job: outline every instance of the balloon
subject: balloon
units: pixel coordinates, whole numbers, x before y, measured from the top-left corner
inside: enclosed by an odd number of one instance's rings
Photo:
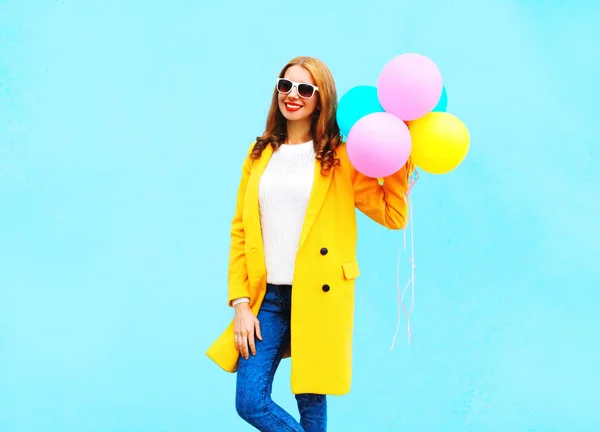
[[[404,120],[414,120],[423,116],[431,111],[441,98],[443,88],[442,75],[435,63],[431,59],[419,54],[411,53],[397,56],[385,65],[378,79],[377,86],[379,100],[385,111],[395,115]]]
[[[470,147],[470,137],[468,129],[462,121],[452,114],[441,112],[432,112],[421,118],[410,123],[410,131],[412,139],[412,149],[411,158],[417,167],[432,174],[445,174],[455,169],[465,159]]]
[[[392,114],[382,112],[369,114],[357,121],[350,131],[347,140],[347,150],[349,159],[356,170],[367,176],[375,178],[381,178],[391,175],[398,171],[405,165],[409,158],[411,150],[411,138],[409,129],[403,121]]]
[[[349,90],[340,100],[337,111],[337,120],[341,133],[347,137],[353,125],[361,118],[372,113],[384,111],[379,101],[377,93],[377,88],[373,86],[356,86]]]
[[[448,104],[447,94],[446,89],[447,88],[443,87],[442,92],[442,94],[436,106],[432,111],[435,112],[446,112]]]

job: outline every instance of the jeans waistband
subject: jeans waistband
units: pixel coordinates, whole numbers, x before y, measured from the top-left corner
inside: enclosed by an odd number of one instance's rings
[[[267,289],[278,289],[282,290],[287,289],[291,289],[292,287],[292,285],[285,285],[273,284],[267,283]]]

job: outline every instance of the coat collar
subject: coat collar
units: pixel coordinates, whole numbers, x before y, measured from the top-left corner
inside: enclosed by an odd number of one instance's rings
[[[259,228],[258,238],[260,238],[260,246],[263,250],[262,235],[260,231],[260,225],[259,200],[258,196],[260,179],[273,153],[272,147],[269,144],[264,150],[259,160],[255,162],[247,185],[246,200],[245,206],[247,211],[246,215],[250,226]],[[325,175],[321,174],[321,162],[315,159],[314,172],[314,181],[306,212],[298,248],[300,249],[305,241],[318,215],[324,201],[331,182],[332,176],[331,172]]]

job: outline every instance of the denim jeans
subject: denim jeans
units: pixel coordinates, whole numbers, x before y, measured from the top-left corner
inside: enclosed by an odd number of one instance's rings
[[[278,405],[271,399],[272,385],[276,370],[290,341],[291,286],[274,285],[268,284],[266,295],[257,317],[260,323],[262,342],[256,338],[256,356],[251,355],[247,361],[240,355],[237,373],[236,409],[241,418],[262,432],[280,431],[309,432],[325,432],[327,420],[326,396],[319,394],[295,394],[300,416],[300,422]]]

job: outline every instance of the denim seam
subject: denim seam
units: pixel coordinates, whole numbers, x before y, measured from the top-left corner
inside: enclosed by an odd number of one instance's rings
[[[262,406],[265,411],[277,424],[283,428],[288,431],[295,432],[286,425],[278,418],[274,415],[268,407],[266,403],[266,396],[267,386],[265,381],[262,391],[261,400]],[[269,378],[273,372],[274,363],[276,358],[280,355],[281,348],[286,337],[289,332],[289,330],[283,334],[278,343],[278,348],[270,362],[269,374]]]

